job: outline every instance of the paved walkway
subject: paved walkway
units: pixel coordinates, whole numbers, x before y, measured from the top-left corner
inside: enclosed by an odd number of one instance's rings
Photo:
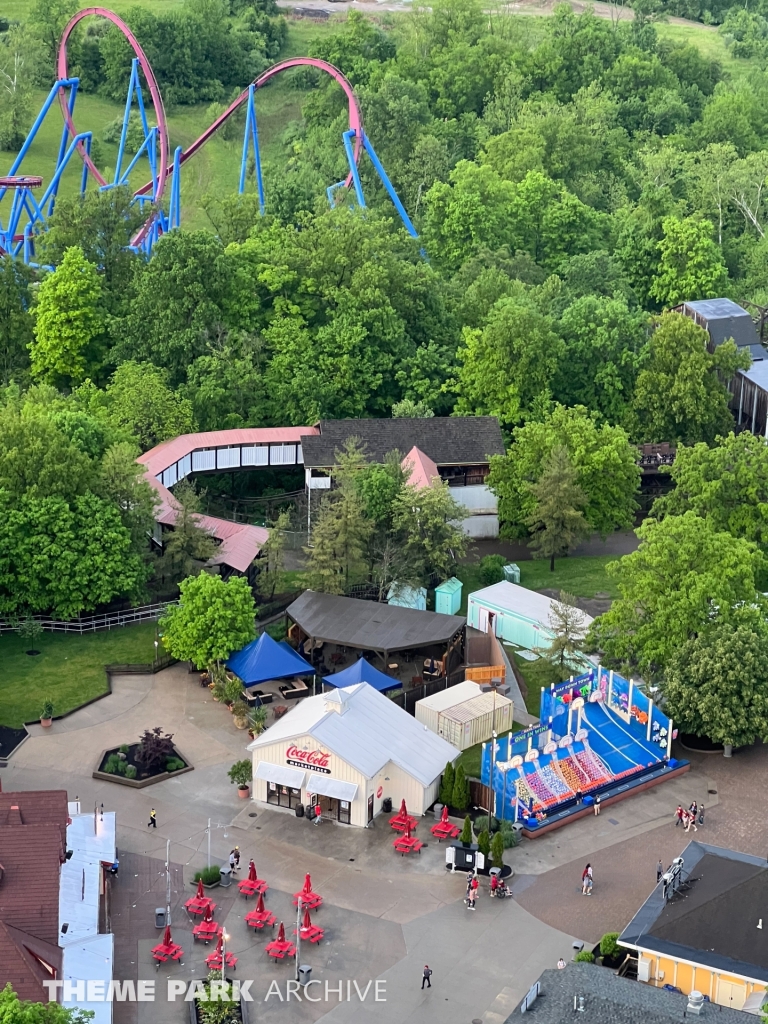
[[[402,859],[394,854],[385,818],[368,831],[325,823],[319,829],[292,814],[241,802],[225,773],[231,762],[244,756],[248,736],[235,729],[230,714],[180,665],[152,677],[115,677],[113,695],[44,731],[36,727],[1,775],[5,790],[63,786],[86,807],[101,803],[117,812],[122,867],[116,895],[117,977],[203,977],[206,947],[193,948],[190,926],[179,907],[192,892],[191,875],[207,862],[207,824],[210,817],[212,862],[224,864],[235,843],[241,848],[243,868],[252,855],[270,886],[268,904],[292,931],[291,894],[300,888],[307,870],[327,902],[317,917],[329,940],[303,954],[320,981],[356,980],[362,991],[369,980],[386,980],[386,1003],[350,1001],[341,1003],[332,988],[329,1002],[293,1004],[287,1018],[300,1024],[327,1017],[330,1024],[376,1015],[376,1023],[465,1024],[476,1018],[499,1024],[544,968],[571,954],[572,936],[595,941],[606,931],[623,927],[653,887],[658,856],[668,862],[690,839],[674,828],[672,815],[677,802],[704,801],[708,815],[698,837],[756,854],[768,851],[768,787],[764,786],[768,749],[759,746],[728,760],[718,756],[689,755],[695,767],[689,774],[637,796],[507,853],[516,901],[492,901],[484,894],[474,915],[463,907],[464,879],[445,870],[444,847],[427,836],[428,820],[419,826],[428,843],[420,857]],[[140,792],[91,778],[101,750],[137,738],[143,729],[159,725],[171,733],[196,770]],[[234,950],[240,958],[237,977],[253,977],[261,1001],[273,979],[287,980],[291,966],[270,964],[262,949],[268,938],[248,932],[240,918],[252,906],[233,891],[215,890]],[[185,963],[156,972],[149,953],[155,941],[154,908],[165,903],[164,858],[168,839],[173,865],[174,933],[188,954]],[[181,1002],[117,1006],[114,1024],[164,1024],[187,1019]],[[259,1020],[286,1019],[287,1008],[275,996],[258,1007]],[[595,866],[594,897],[581,897],[578,884],[586,860]],[[425,961],[434,969],[433,990],[420,991],[420,973]],[[157,808],[159,829],[147,829],[149,807]]]

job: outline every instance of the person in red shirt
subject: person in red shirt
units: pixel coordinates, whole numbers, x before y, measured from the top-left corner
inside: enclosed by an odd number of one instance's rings
[[[315,821],[315,825],[320,825],[322,818],[322,811],[321,806],[318,802],[314,807]]]

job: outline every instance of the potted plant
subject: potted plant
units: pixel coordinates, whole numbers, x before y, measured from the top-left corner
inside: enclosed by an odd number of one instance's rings
[[[238,796],[243,799],[248,798],[250,791],[250,784],[252,780],[253,772],[253,766],[251,760],[247,759],[243,759],[234,763],[228,772],[229,780],[238,786]]]
[[[261,734],[266,727],[267,715],[267,709],[263,706],[249,710],[247,714],[247,718],[249,729],[249,735],[252,739]]]
[[[232,705],[232,714],[235,727],[243,730],[248,723],[248,710],[246,705],[242,701],[238,700]]]
[[[47,728],[51,727],[54,710],[54,705],[50,699],[46,699],[42,707],[40,715],[40,723],[43,728]]]
[[[233,707],[238,703],[242,703],[241,699],[242,689],[242,682],[236,677],[227,677],[224,686],[224,699],[227,704]]]

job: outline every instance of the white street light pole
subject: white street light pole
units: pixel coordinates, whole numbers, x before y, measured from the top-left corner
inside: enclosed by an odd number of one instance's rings
[[[295,967],[295,980],[299,981],[299,967],[301,943],[301,907],[302,903],[301,894],[297,898],[297,928],[296,932],[297,936],[296,944]]]

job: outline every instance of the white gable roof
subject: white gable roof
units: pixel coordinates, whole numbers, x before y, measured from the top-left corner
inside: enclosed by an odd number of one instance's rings
[[[433,695],[423,698],[417,702],[417,707],[428,708],[435,711],[440,712],[478,696],[483,692],[479,684],[472,681],[465,681],[439,691]]]
[[[430,785],[443,771],[447,762],[453,762],[461,753],[445,740],[429,730],[396,704],[366,683],[360,683],[343,689],[346,711],[341,715],[326,708],[328,693],[305,698],[249,745],[248,750],[254,751],[279,741],[310,735],[368,778],[373,778],[390,760],[425,786]]]
[[[539,623],[547,629],[551,629],[550,618],[551,607],[556,602],[552,599],[522,586],[506,581],[502,581],[469,595],[468,602],[502,609]],[[582,612],[586,626],[593,622],[592,617]]]

